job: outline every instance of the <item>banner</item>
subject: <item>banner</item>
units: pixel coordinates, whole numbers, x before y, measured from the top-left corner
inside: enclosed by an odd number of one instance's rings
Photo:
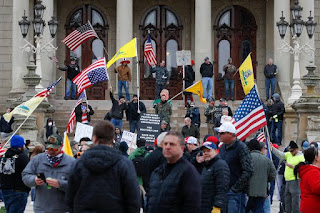
[[[251,57],[251,53],[250,53],[242,64],[239,68],[239,73],[242,85],[245,95],[247,95],[253,87],[254,85],[254,76],[252,62]]]
[[[205,98],[203,98],[203,91],[202,82],[201,80],[197,82],[192,85],[183,91],[188,92],[190,92],[199,96],[200,97],[200,101],[203,103],[206,103],[207,102]]]
[[[136,46],[136,37],[129,42],[121,47],[113,57],[113,58],[109,60],[107,64],[107,68],[108,68],[119,59],[122,58],[131,58],[136,56],[137,55]]]
[[[146,141],[148,146],[154,146],[154,141],[158,136],[160,133],[160,119],[159,115],[155,114],[145,113],[143,113],[140,118],[138,126],[139,128],[138,134],[138,138],[144,138]]]

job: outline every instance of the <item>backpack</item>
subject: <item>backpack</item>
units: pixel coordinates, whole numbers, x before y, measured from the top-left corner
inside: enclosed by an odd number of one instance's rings
[[[148,152],[145,150],[143,154],[135,156],[136,157],[132,159],[136,172],[138,177],[140,177],[144,175],[144,170],[145,170],[144,166],[144,162],[145,156]]]
[[[16,155],[10,158],[2,157],[0,163],[0,173],[4,174],[5,175],[10,175],[15,173],[15,162],[18,157],[18,155]]]
[[[198,107],[194,107],[191,112],[191,116],[192,114],[191,118],[192,122],[195,126],[200,127],[201,120],[200,119],[200,111]]]

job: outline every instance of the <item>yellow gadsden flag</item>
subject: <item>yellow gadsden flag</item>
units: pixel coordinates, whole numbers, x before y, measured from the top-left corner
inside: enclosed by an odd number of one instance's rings
[[[200,101],[203,103],[206,103],[206,99],[204,98],[203,97],[203,91],[202,82],[201,80],[197,82],[186,89],[183,91],[188,92],[190,92],[199,96],[200,97]]]
[[[107,69],[108,68],[119,59],[122,58],[128,58],[135,57],[137,55],[136,44],[136,37],[129,42],[121,47],[113,57],[112,59],[108,61],[107,65]]]
[[[4,119],[8,122],[11,120],[12,116],[17,114],[29,117],[33,112],[39,105],[44,99],[46,97],[34,97],[29,100],[21,104],[16,107],[10,112],[3,115]]]
[[[239,73],[242,85],[245,95],[247,95],[253,87],[254,85],[254,77],[253,68],[252,64],[251,53],[250,53],[242,64],[239,69]]]
[[[73,155],[69,139],[67,133],[68,132],[64,132],[64,136],[63,149],[62,151],[66,154],[72,157],[73,157]]]

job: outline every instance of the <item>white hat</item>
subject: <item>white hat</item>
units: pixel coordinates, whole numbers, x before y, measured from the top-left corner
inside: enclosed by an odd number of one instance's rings
[[[232,133],[236,133],[236,129],[234,125],[230,122],[224,122],[219,128],[215,128],[215,132],[216,131],[219,133],[227,132]]]
[[[187,141],[187,144],[193,144],[197,145],[198,143],[198,142],[197,138],[196,138],[192,136],[190,136]]]

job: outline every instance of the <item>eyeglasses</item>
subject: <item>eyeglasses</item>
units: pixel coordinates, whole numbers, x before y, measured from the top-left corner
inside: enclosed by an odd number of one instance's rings
[[[49,147],[51,148],[46,148],[46,150],[51,151],[58,151],[58,149],[57,148],[53,148]]]
[[[222,135],[226,133],[227,132],[220,132],[217,134]]]

